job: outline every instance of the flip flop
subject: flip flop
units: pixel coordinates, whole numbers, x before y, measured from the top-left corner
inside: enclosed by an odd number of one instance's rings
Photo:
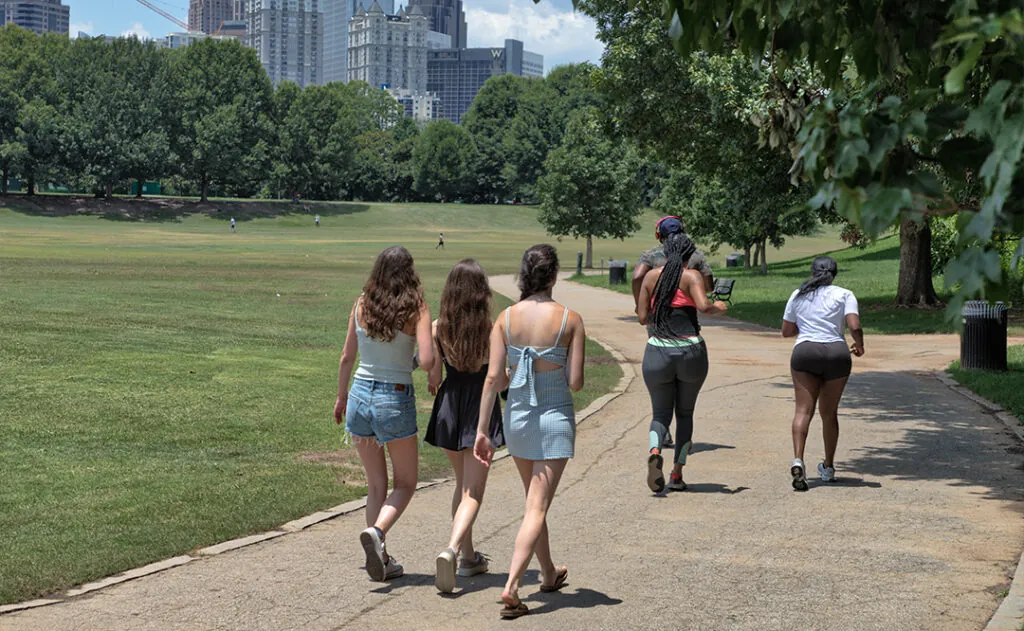
[[[556,592],[567,584],[568,568],[562,568],[557,574],[555,582],[551,585],[540,585],[540,591],[546,593]]]
[[[529,613],[527,606],[521,600],[517,605],[513,607],[506,605],[502,610],[500,614],[502,619],[515,619],[523,616]]]

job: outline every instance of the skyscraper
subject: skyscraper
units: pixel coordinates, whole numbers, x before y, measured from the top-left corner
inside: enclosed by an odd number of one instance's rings
[[[467,23],[462,0],[408,0],[408,11],[417,6],[429,20],[429,30],[447,34],[452,37],[452,48],[462,49],[467,47]]]
[[[23,28],[33,31],[38,34],[55,33],[67,35],[69,31],[69,20],[70,6],[61,4],[60,0],[0,0],[0,25],[12,23]]]
[[[349,22],[358,12],[360,8],[367,8],[374,0],[320,0],[320,5],[323,12],[323,82],[348,81],[348,38]],[[395,0],[377,0],[383,12],[389,15],[395,13]]]
[[[215,35],[223,22],[241,18],[236,18],[236,0],[189,0],[188,23],[189,29]]]
[[[543,77],[543,56],[525,51],[521,41],[508,39],[503,48],[484,48],[437,50],[428,50],[428,74],[427,91],[440,97],[443,108],[443,117],[458,124],[469,109],[478,92],[490,77],[505,74],[512,74],[528,77]]]
[[[350,81],[363,81],[374,87],[411,90],[417,92],[425,91],[427,82],[427,18],[414,7],[408,14],[402,8],[397,15],[386,15],[376,0],[368,11],[361,8],[350,24],[348,47],[349,62],[348,67]]]
[[[320,10],[320,0],[248,0],[246,7],[247,32],[246,39],[249,46],[255,49],[274,86],[285,80],[293,81],[301,86],[323,84],[323,15]]]

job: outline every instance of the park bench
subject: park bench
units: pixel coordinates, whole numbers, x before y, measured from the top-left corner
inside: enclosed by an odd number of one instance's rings
[[[735,282],[735,280],[718,278],[715,283],[711,298],[714,300],[720,300],[729,304],[731,304],[731,296]]]

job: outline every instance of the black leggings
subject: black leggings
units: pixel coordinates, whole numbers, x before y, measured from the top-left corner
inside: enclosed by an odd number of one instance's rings
[[[685,464],[693,433],[693,414],[697,397],[708,373],[708,358],[705,342],[688,346],[674,347],[646,346],[642,367],[643,376],[651,398],[653,415],[650,427],[650,448],[661,448],[675,412],[677,424],[674,462]]]

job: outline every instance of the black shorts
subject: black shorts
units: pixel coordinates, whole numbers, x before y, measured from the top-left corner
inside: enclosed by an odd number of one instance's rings
[[[852,360],[850,351],[844,340],[830,343],[804,342],[795,345],[791,357],[791,370],[805,372],[828,381],[847,377],[851,374]]]

